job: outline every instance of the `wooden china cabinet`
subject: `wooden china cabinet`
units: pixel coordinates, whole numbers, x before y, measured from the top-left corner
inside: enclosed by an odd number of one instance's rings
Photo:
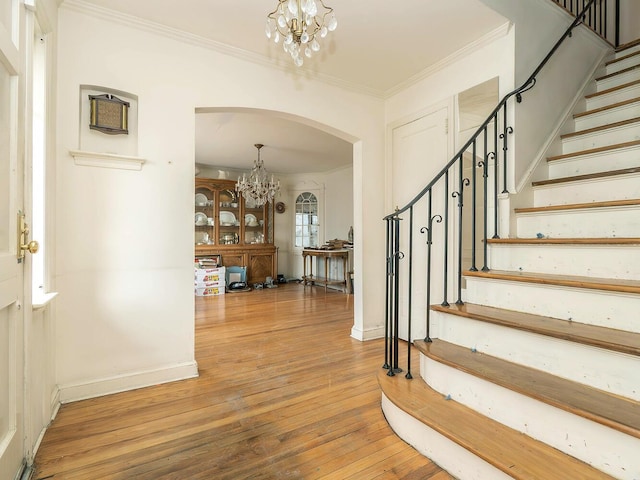
[[[246,200],[235,190],[236,182],[231,180],[195,178],[195,257],[204,257],[220,254],[222,266],[247,266],[247,280],[249,284],[265,282],[266,277],[277,278],[277,257],[274,242],[274,209],[271,203],[261,206],[257,206]]]

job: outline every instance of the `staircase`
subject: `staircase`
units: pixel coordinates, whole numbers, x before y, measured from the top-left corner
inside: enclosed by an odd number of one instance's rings
[[[417,341],[421,378],[411,380],[379,372],[383,411],[397,434],[459,479],[496,479],[581,480],[610,478],[640,480],[640,41],[619,49],[603,68],[604,73],[593,81],[592,93],[585,96],[582,111],[573,116],[571,132],[561,136],[562,154],[548,158],[548,180],[533,182],[533,206],[514,210],[517,238],[489,239],[490,271],[465,272],[464,305],[431,306],[436,339],[431,342]]]

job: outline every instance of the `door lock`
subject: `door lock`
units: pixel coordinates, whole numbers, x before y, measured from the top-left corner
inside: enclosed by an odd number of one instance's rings
[[[25,219],[25,214],[18,212],[18,237],[17,246],[18,244],[17,253],[18,263],[21,263],[24,258],[27,251],[32,254],[37,253],[39,246],[38,242],[34,240],[28,241],[30,231]]]

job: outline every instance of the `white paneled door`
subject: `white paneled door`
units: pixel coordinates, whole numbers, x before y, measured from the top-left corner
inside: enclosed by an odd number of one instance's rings
[[[23,356],[23,264],[18,262],[16,253],[18,248],[18,213],[23,204],[23,149],[19,146],[25,137],[19,125],[20,119],[20,59],[17,37],[19,20],[18,10],[20,6],[17,0],[2,0],[0,4],[0,479],[13,479],[20,470],[24,459],[23,378],[24,361]]]

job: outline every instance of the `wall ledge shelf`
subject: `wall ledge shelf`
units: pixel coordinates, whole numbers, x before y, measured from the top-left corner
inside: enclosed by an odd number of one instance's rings
[[[89,166],[105,168],[112,168],[128,170],[142,170],[142,166],[146,161],[144,158],[117,154],[92,152],[76,150],[69,150],[70,153],[73,157],[76,165],[85,166]]]

